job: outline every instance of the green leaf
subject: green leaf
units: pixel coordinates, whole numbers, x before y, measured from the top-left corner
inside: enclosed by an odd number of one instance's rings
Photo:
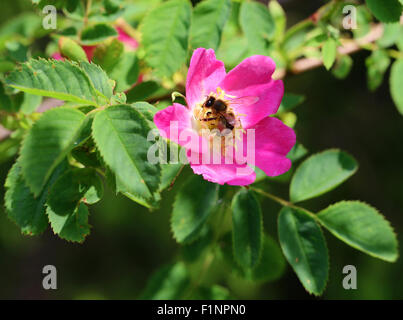
[[[4,86],[2,81],[0,81],[0,110],[4,110],[5,111],[10,112],[14,109],[13,108],[12,102],[10,98],[6,93],[4,89]]]
[[[390,89],[392,98],[399,112],[403,115],[403,90],[402,92],[403,84],[403,59],[399,59],[394,62],[391,68],[390,79]]]
[[[389,66],[391,61],[391,60],[386,50],[377,50],[372,52],[372,54],[366,59],[367,75],[367,83],[370,90],[373,91],[377,89],[382,83],[384,74]]]
[[[80,65],[89,77],[96,90],[98,95],[102,97],[104,101],[108,102],[113,95],[113,91],[110,80],[104,70],[102,70],[97,64],[86,62],[80,62]]]
[[[241,27],[248,40],[249,48],[255,53],[266,54],[270,43],[273,38],[275,30],[275,26],[274,21],[267,7],[260,3],[256,2],[250,2],[244,1],[241,6],[239,19]]]
[[[187,270],[185,264],[181,262],[177,262],[176,264],[172,264],[164,267],[154,273],[148,282],[146,287],[141,297],[142,300],[174,300],[181,299],[190,283],[190,278]]]
[[[61,107],[49,110],[42,115],[40,119],[36,122],[28,133],[23,142],[21,150],[21,165],[24,179],[36,197],[40,194],[45,184],[56,167],[66,156],[69,151],[73,148],[82,131],[85,127],[85,115],[79,111],[65,107]]]
[[[287,112],[293,109],[297,106],[301,104],[305,101],[305,96],[291,93],[285,93],[282,100],[279,108],[277,113]]]
[[[312,156],[305,160],[297,169],[292,179],[290,187],[290,198],[292,202],[297,202],[315,197],[331,190],[346,180],[356,172],[358,165],[355,159],[345,152],[334,149],[330,149]]]
[[[210,287],[199,287],[192,298],[192,299],[201,300],[229,300],[231,299],[231,295],[228,289],[218,285],[214,285]]]
[[[111,41],[106,42],[100,44],[96,47],[92,61],[96,64],[100,65],[106,72],[112,71],[115,66],[119,61],[124,51],[124,44],[114,37]]]
[[[5,197],[5,207],[9,217],[13,221],[20,227],[23,234],[33,235],[37,235],[43,232],[48,227],[48,220],[45,213],[45,204],[48,193],[48,188],[65,168],[65,164],[60,165],[55,171],[43,192],[38,197],[34,197],[30,190],[24,181],[22,174],[22,169],[18,160],[13,166],[7,177],[5,185],[6,190]]]
[[[251,269],[258,264],[262,250],[262,237],[263,233],[262,218],[262,214],[259,202],[251,191],[245,190],[241,190],[233,197],[231,208],[232,206],[233,245],[234,255],[235,259],[242,268],[247,269]]]
[[[138,84],[131,89],[127,92],[127,100],[130,104],[131,103],[144,100],[155,97],[157,97],[169,94],[171,92],[161,86],[160,84],[155,81],[145,81]]]
[[[203,226],[217,204],[218,198],[218,185],[208,182],[197,175],[193,175],[178,192],[173,205],[173,211],[171,219],[171,226],[174,237],[179,243],[188,243],[195,240],[199,236]]]
[[[20,164],[16,163],[9,172],[5,185],[6,189],[5,200],[5,206],[9,217],[13,221],[20,227],[23,234],[36,235],[41,233],[48,227],[48,222],[45,213],[45,206],[44,208],[45,200],[42,198],[35,198],[32,194],[27,186],[26,186],[22,177]]]
[[[281,248],[287,260],[293,268],[299,279],[307,291],[316,295],[320,295],[324,291],[328,276],[328,253],[325,240],[320,228],[312,217],[305,212],[299,209],[295,209],[288,207],[284,207],[280,212],[278,220],[278,232]]]
[[[194,262],[201,257],[213,240],[213,233],[211,229],[205,224],[200,233],[200,237],[191,243],[183,245],[181,248],[183,259],[187,262]]]
[[[88,75],[80,68],[78,63],[67,61],[47,60],[41,59],[37,60],[33,59],[28,62],[23,64],[20,68],[12,72],[6,79],[6,83],[12,87],[31,94],[46,96],[66,101],[69,101],[81,104],[98,106],[98,104],[104,104],[108,102],[104,99],[100,99],[102,95],[96,90]],[[95,73],[94,79],[99,76]]]
[[[145,206],[150,207],[155,207],[158,197],[157,193],[160,183],[161,169],[159,164],[153,164],[148,161],[147,152],[153,143],[147,140],[148,133],[151,129],[146,119],[136,110],[130,106],[126,105],[115,105],[108,108],[97,113],[94,120],[92,128],[94,140],[104,160],[116,177],[117,189],[125,195]]]
[[[367,7],[368,6],[362,5],[358,6],[356,6],[357,12],[356,11],[357,24],[358,28],[352,30],[353,34],[354,34],[354,38],[360,38],[368,34],[368,33],[371,29],[371,26],[372,16],[370,12]]]
[[[81,39],[81,43],[84,45],[95,45],[100,43],[110,37],[118,36],[118,34],[116,30],[111,26],[107,24],[101,23],[85,28],[82,32]]]
[[[376,41],[377,44],[382,48],[386,48],[391,46],[398,42],[402,37],[403,33],[403,26],[398,22],[394,23],[388,23],[383,25],[383,33],[381,38]]]
[[[72,60],[81,61],[88,61],[86,54],[83,48],[75,41],[67,37],[62,36],[59,40],[59,48],[62,55]]]
[[[129,89],[137,82],[139,74],[139,63],[135,52],[130,51],[123,53],[123,54],[114,67],[108,74],[110,78],[116,81],[116,86],[115,90],[118,92],[125,91]]]
[[[275,25],[275,30],[274,39],[277,39],[281,41],[283,39],[286,26],[286,16],[284,10],[277,0],[271,0],[268,5],[269,11],[271,15],[273,18]]]
[[[304,157],[308,152],[308,151],[303,145],[298,142],[296,142],[296,143],[294,146],[287,155],[287,158],[291,160],[293,163]]]
[[[93,204],[97,202],[101,199],[103,192],[103,187],[102,182],[94,169],[89,169],[85,168],[81,169],[70,169],[57,179],[50,189],[49,197],[47,203],[48,207],[53,211],[55,215],[59,215],[64,216],[73,214],[79,203],[84,200],[86,203]]]
[[[221,248],[224,258],[235,273],[237,275],[247,280],[258,282],[270,282],[279,279],[285,271],[286,262],[278,245],[270,236],[266,235],[263,236],[262,252],[260,260],[256,267],[252,269],[242,269],[234,260],[233,254],[232,237],[230,232],[229,234],[224,236],[221,244]]]
[[[231,4],[231,0],[207,0],[198,3],[194,9],[190,31],[190,47],[194,49],[202,47],[205,48],[211,48],[215,50],[219,47],[222,31],[229,16]]]
[[[23,93],[23,100],[20,106],[20,110],[23,114],[28,115],[34,112],[40,105],[42,101],[42,97],[40,96],[30,94],[26,93]]]
[[[322,50],[322,56],[324,65],[328,71],[331,68],[336,58],[337,48],[337,41],[334,39],[329,37],[325,42],[323,45]]]
[[[77,242],[83,242],[85,238],[90,232],[90,227],[88,223],[88,216],[89,214],[87,206],[83,203],[80,203],[75,209],[72,213],[68,214],[61,215],[53,211],[51,207],[48,207],[46,211],[53,230],[59,237],[68,241]]]
[[[382,259],[389,262],[393,262],[397,260],[398,255],[397,240],[392,228],[387,220],[374,208],[364,203],[357,201],[343,201],[328,207],[317,214],[318,221],[335,236],[349,245],[374,257]]]
[[[142,33],[142,41],[146,54],[145,59],[148,65],[155,69],[155,73],[159,76],[164,76],[169,77],[179,69],[185,62],[187,57],[188,41],[188,33],[190,25],[191,15],[191,4],[186,0],[173,0],[159,5],[154,9],[144,18],[140,29]]]
[[[341,55],[343,56],[338,57],[335,64],[331,70],[332,74],[338,79],[345,79],[348,75],[349,74],[353,64],[353,60],[350,56],[346,55]]]
[[[398,22],[402,13],[402,4],[397,0],[366,0],[366,4],[376,18],[382,22]]]

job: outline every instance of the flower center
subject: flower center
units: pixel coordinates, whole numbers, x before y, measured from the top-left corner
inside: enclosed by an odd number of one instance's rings
[[[236,98],[236,97],[228,95],[220,88],[218,87],[215,92],[211,92],[205,99],[194,108],[193,113],[193,120],[194,127],[200,135],[202,131],[215,131],[215,135],[225,132],[224,134],[228,134],[228,130],[232,132],[235,129],[241,129],[242,127],[238,117],[231,105],[232,100],[227,98]]]
[[[193,112],[193,117],[192,121],[193,127],[198,134],[206,138],[210,143],[210,147],[218,148],[223,156],[228,148],[232,149],[236,145],[235,140],[240,137],[235,132],[242,129],[242,126],[238,116],[241,116],[235,112],[231,105],[232,101],[236,101],[236,97],[228,95],[220,88],[218,87],[215,92],[211,92],[205,99],[205,100],[195,106]]]

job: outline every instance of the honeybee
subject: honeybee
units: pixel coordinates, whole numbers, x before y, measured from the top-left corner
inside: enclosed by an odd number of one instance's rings
[[[206,127],[211,130],[216,129],[221,130],[228,129],[232,131],[235,127],[239,127],[240,123],[236,116],[234,111],[232,107],[236,105],[247,106],[254,104],[258,99],[257,97],[247,97],[228,99],[220,98],[224,95],[220,93],[219,98],[212,94],[210,94],[205,101],[197,111],[196,109],[196,119],[202,122],[202,127]]]

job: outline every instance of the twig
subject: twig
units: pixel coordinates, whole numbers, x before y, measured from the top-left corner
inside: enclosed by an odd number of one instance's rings
[[[338,53],[341,55],[348,55],[356,52],[360,50],[365,46],[369,44],[373,43],[381,37],[383,33],[383,24],[376,24],[371,27],[370,32],[365,36],[359,39],[354,40],[346,39],[341,39],[342,46],[338,47]],[[323,65],[323,60],[319,58],[302,58],[296,60],[291,67],[289,71],[294,74],[299,74],[315,68],[319,67]],[[285,70],[282,74],[277,74],[277,78],[283,78],[286,74]]]

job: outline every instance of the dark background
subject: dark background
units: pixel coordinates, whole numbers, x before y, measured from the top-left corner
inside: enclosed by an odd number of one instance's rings
[[[90,235],[83,245],[69,243],[60,239],[49,230],[40,237],[27,237],[20,234],[19,230],[5,215],[1,201],[0,212],[0,298],[78,299],[83,298],[129,299],[138,297],[145,285],[150,274],[163,264],[173,261],[179,252],[179,248],[170,234],[169,220],[173,198],[179,187],[191,172],[187,167],[172,190],[165,192],[160,210],[152,212],[121,196],[115,196],[109,191],[101,202],[91,208],[90,222],[93,227]],[[319,210],[334,202],[358,199],[369,203],[379,209],[392,224],[399,239],[403,226],[403,181],[402,158],[403,118],[397,111],[390,97],[388,84],[389,70],[382,85],[374,94],[367,90],[365,60],[369,52],[360,52],[354,55],[354,67],[346,80],[336,80],[324,67],[296,76],[287,76],[284,81],[286,92],[305,94],[307,100],[296,109],[298,120],[296,127],[297,137],[312,153],[335,147],[350,152],[358,161],[361,166],[355,175],[335,190],[317,199],[306,201],[303,205],[313,211]],[[394,265],[371,257],[349,247],[325,231],[330,257],[330,269],[328,285],[321,299],[403,299],[402,257]],[[232,278],[220,284],[229,288],[235,297],[249,299],[313,299],[302,287],[290,266],[280,280],[262,285],[256,285]],[[289,25],[306,17],[317,9],[324,1],[295,1],[282,1],[286,10]],[[1,24],[7,23],[7,19],[32,8],[28,0],[3,1],[0,16]],[[276,238],[276,219],[280,206],[268,200],[263,200],[265,231]],[[56,265],[58,273],[58,290],[42,290],[42,267],[48,264]],[[358,276],[358,289],[347,291],[342,288],[342,267],[349,264],[356,265]],[[0,165],[0,197],[2,202],[4,192],[3,183],[12,162]],[[287,187],[271,182],[280,196],[287,197]],[[218,262],[213,268],[222,268]]]

